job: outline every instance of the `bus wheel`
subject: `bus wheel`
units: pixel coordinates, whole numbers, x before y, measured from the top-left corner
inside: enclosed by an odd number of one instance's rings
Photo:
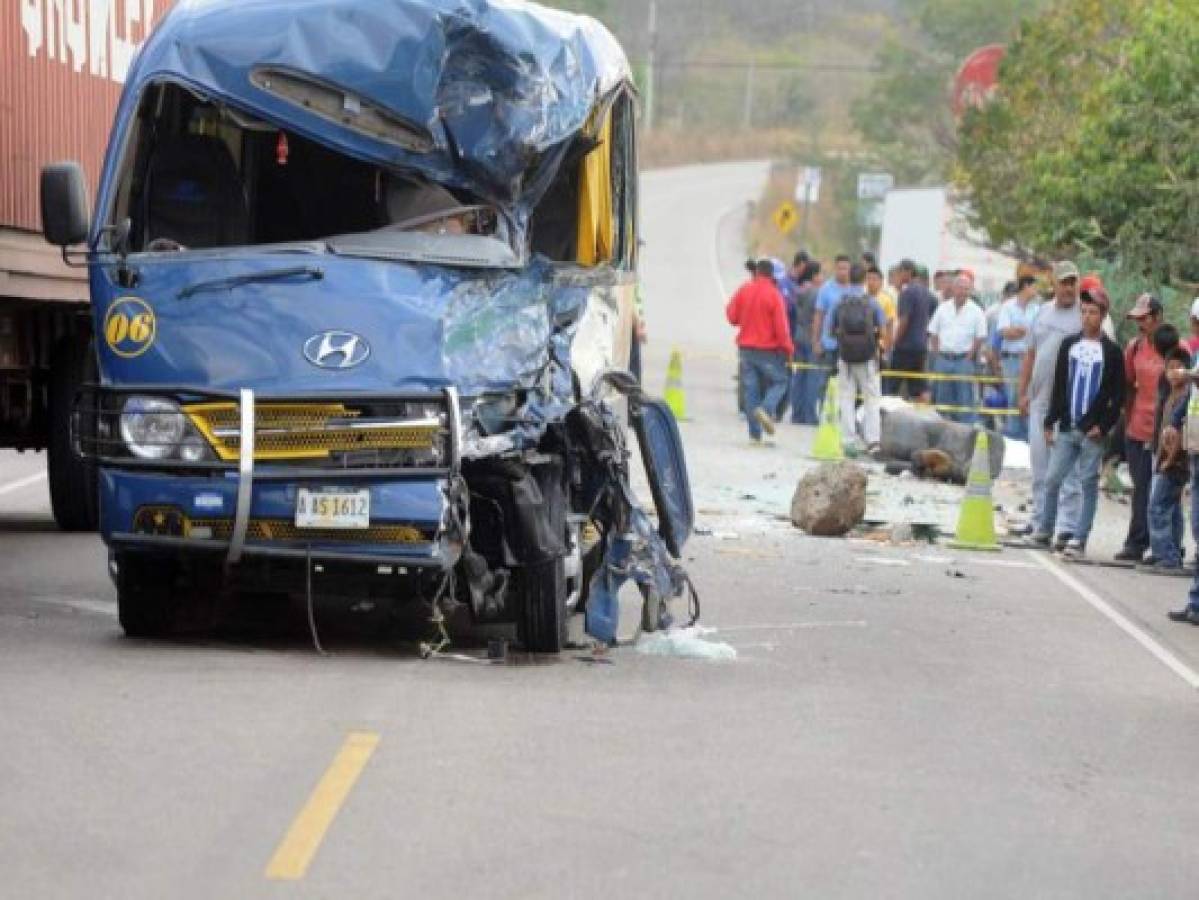
[[[50,431],[47,449],[47,462],[51,504],[54,517],[60,528],[67,531],[94,531],[98,526],[99,513],[97,474],[95,465],[76,456],[72,447],[71,432],[71,416],[76,393],[80,385],[97,380],[97,366],[94,346],[91,340],[67,337],[56,343],[52,357],[50,381],[49,414]],[[90,426],[85,418],[80,423],[80,428],[85,434]]]

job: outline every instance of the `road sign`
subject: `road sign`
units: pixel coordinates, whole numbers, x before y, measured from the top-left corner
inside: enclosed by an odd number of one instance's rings
[[[805,167],[801,172],[796,191],[796,202],[805,205],[814,205],[819,203],[820,191],[822,179],[822,171],[820,167]]]
[[[954,80],[952,95],[954,114],[960,118],[969,107],[981,108],[993,97],[997,89],[999,68],[1007,49],[1002,45],[989,45],[976,51],[963,63]]]
[[[781,203],[772,215],[772,220],[779,231],[783,234],[788,234],[795,226],[799,219],[799,212],[794,202],[788,200]]]
[[[858,175],[858,200],[863,201],[882,201],[886,195],[894,186],[895,179],[890,173],[871,173],[865,172]]]

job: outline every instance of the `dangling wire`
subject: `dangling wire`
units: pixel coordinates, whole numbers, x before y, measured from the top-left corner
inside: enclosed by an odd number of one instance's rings
[[[452,583],[453,571],[449,570],[445,575],[431,603],[430,623],[434,626],[433,642],[421,642],[420,647],[420,654],[423,659],[430,659],[442,654],[451,642],[446,625],[446,619],[440,605],[441,600]]]
[[[698,623],[701,613],[701,607],[699,595],[689,575],[685,573],[682,576],[688,591],[688,604],[690,619],[687,627],[693,627]]]
[[[306,545],[306,599],[308,622],[313,645],[317,653],[322,656],[328,656],[319,639],[314,612],[314,600],[312,586],[312,570],[311,545]]]

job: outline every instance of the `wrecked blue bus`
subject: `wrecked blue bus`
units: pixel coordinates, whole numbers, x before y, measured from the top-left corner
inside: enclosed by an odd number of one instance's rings
[[[436,623],[465,608],[477,622],[512,622],[527,649],[550,653],[562,648],[569,614],[586,609],[589,633],[613,641],[619,589],[630,581],[641,590],[645,628],[669,622],[671,600],[687,597],[694,616],[698,602],[677,559],[693,524],[690,491],[676,424],[629,373],[638,249],[635,95],[625,55],[595,20],[507,0],[182,0],[162,21],[132,66],[114,124],[93,213],[78,165],[47,165],[41,185],[45,237],[89,273],[95,352],[76,397],[72,440],[100,484],[100,525],[126,634],[150,637],[217,614],[225,602],[248,593],[302,594],[426,603]],[[630,490],[628,421],[635,430],[657,512],[651,519]]]

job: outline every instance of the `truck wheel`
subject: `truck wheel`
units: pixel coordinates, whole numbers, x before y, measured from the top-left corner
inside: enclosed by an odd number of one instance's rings
[[[59,527],[67,531],[94,531],[99,524],[98,484],[96,466],[79,458],[73,452],[70,423],[76,391],[83,384],[97,379],[97,366],[94,346],[91,340],[67,337],[56,343],[51,361],[47,463],[52,512]],[[89,424],[82,421],[81,426],[86,430]]]
[[[567,589],[564,560],[560,557],[550,562],[526,567],[522,573],[522,605],[518,627],[518,636],[521,643],[528,652],[539,653],[558,653],[564,648],[567,636],[567,613],[566,609]]]
[[[175,590],[175,565],[169,560],[137,554],[126,553],[118,555],[118,607],[119,621],[127,637],[135,638],[150,638],[166,636],[173,630],[178,610],[178,594]]]
[[[641,631],[649,635],[659,630],[663,603],[661,597],[653,586],[646,585],[640,585],[640,591],[643,601],[641,620]]]

